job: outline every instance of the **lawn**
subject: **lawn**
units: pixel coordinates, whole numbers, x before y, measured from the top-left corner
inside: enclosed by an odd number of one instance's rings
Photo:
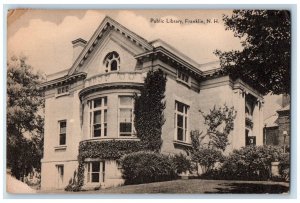
[[[84,191],[79,193],[92,193],[96,194],[100,193],[107,194],[142,194],[149,193],[156,194],[154,193],[183,194],[196,194],[219,193],[231,193],[242,194],[240,193],[249,194],[261,194],[267,193],[272,194],[285,193],[289,193],[289,184],[283,182],[261,181],[240,181],[218,180],[211,180],[191,179],[189,180],[180,180],[161,182],[145,184],[133,185],[122,186],[114,188],[103,189],[96,191]]]

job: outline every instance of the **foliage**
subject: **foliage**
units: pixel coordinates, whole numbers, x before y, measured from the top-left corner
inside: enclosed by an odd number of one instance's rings
[[[235,36],[243,40],[241,44],[244,50],[240,51],[235,50],[227,52],[222,52],[218,50],[214,53],[220,58],[220,64],[223,69],[222,71],[228,72],[234,79],[239,77],[263,94],[271,93],[275,94],[290,93],[290,78],[291,56],[291,21],[290,12],[286,10],[234,10],[232,16],[224,16],[223,19],[227,30],[232,30]]]
[[[222,152],[213,148],[200,148],[199,150],[192,154],[192,160],[200,164],[201,167],[203,172],[205,173],[209,171],[214,169],[216,163],[219,162],[223,162],[224,157],[222,154]]]
[[[211,171],[215,166],[216,162],[222,162],[224,158],[221,151],[224,151],[229,143],[228,139],[229,133],[233,130],[234,126],[234,120],[236,116],[236,112],[233,107],[230,108],[225,105],[222,107],[216,108],[216,105],[207,115],[200,111],[204,119],[204,122],[207,126],[207,130],[206,134],[201,133],[196,130],[191,132],[191,140],[192,148],[190,149],[192,161],[197,162],[197,169],[199,163],[204,173]]]
[[[175,169],[170,158],[168,156],[158,153],[146,151],[140,151],[123,156],[120,161],[122,168],[122,176],[125,180],[125,184],[134,184],[154,182],[160,181],[173,180],[176,176]]]
[[[205,114],[201,112],[204,119],[204,124],[208,125],[207,132],[203,137],[200,137],[201,141],[202,141],[207,135],[209,139],[208,144],[208,148],[212,148],[219,149],[223,151],[224,151],[229,143],[228,138],[229,133],[234,129],[234,120],[236,116],[236,112],[233,107],[229,108],[225,104],[224,107],[215,108],[217,107],[215,105],[211,111],[207,114]],[[204,145],[204,142],[200,144]]]
[[[79,191],[78,182],[77,172],[75,171],[74,170],[73,177],[69,180],[69,184],[65,187],[65,191]]]
[[[96,158],[105,159],[116,160],[118,159],[125,154],[138,151],[141,149],[140,142],[141,141],[131,140],[105,140],[103,141],[98,142],[92,141],[85,141],[80,143],[79,150],[79,155],[80,157],[89,158]]]
[[[84,160],[87,158],[96,158],[103,159],[116,160],[120,158],[125,154],[127,154],[141,150],[141,145],[140,141],[130,140],[105,140],[107,141],[102,141],[98,142],[90,141],[81,142],[79,146],[79,150],[78,161],[79,163],[77,175],[77,180],[72,184],[71,182],[65,189],[65,190],[74,191],[79,191],[83,185],[84,183]]]
[[[288,153],[283,153],[279,158],[280,163],[279,164],[279,173],[282,179],[286,181],[289,181],[290,179],[290,154]]]
[[[186,156],[181,153],[179,154],[175,154],[172,158],[171,156],[171,160],[175,168],[175,172],[178,174],[180,174],[188,171],[191,172],[192,170],[192,164],[190,158],[189,160],[187,156]]]
[[[44,80],[40,73],[34,73],[32,67],[26,63],[26,57],[19,57],[13,56],[8,59],[7,66],[7,167],[11,169],[12,175],[19,179],[30,173],[34,168],[40,171],[40,160],[42,157],[43,147],[42,149],[43,141],[43,118],[40,114],[41,110],[44,106],[44,101],[42,93],[38,89],[38,85]]]
[[[222,178],[231,179],[252,180],[267,180],[271,178],[271,163],[279,160],[283,152],[282,148],[273,146],[247,146],[238,150],[234,150],[226,159],[220,171],[220,175]]]
[[[154,71],[150,70],[147,75],[144,81],[144,85],[141,91],[140,96],[136,94],[135,96],[134,111],[135,116],[134,121],[135,128],[137,133],[137,137],[141,139],[142,144],[145,150],[155,151],[159,151],[161,147],[162,143],[161,136],[162,131],[162,127],[165,121],[163,112],[165,108],[164,96],[166,85],[166,76],[161,69]]]

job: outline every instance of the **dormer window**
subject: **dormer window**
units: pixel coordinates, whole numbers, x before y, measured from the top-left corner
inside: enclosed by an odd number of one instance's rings
[[[118,71],[119,71],[120,67],[120,57],[118,53],[114,51],[109,53],[108,53],[105,58],[104,61],[105,68],[105,72]]]

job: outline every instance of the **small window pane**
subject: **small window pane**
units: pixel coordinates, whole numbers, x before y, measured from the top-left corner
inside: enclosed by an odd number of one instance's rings
[[[181,141],[183,141],[183,129],[178,127],[177,130],[177,139]]]
[[[92,182],[99,182],[99,173],[92,173]]]
[[[60,134],[59,146],[60,145],[66,145],[66,134]]]
[[[127,97],[124,96],[120,97],[120,105],[127,106],[131,106],[132,104],[132,97]]]
[[[95,124],[94,127],[94,135],[92,136],[96,137],[100,137],[101,135],[101,124]]]
[[[99,172],[100,170],[100,162],[92,162],[92,172]]]
[[[100,124],[101,122],[101,111],[95,111],[94,114],[94,119],[93,123],[96,124]]]
[[[178,111],[183,113],[184,106],[185,105],[179,102],[177,104],[177,109]]]
[[[181,115],[177,115],[177,126],[182,127],[183,127],[183,116]]]
[[[104,106],[107,106],[107,97],[104,97]]]
[[[108,122],[107,121],[107,110],[104,110],[104,123]]]
[[[104,136],[107,136],[107,124],[105,122],[104,127]]]
[[[114,59],[111,63],[111,71],[116,71],[118,68],[118,62],[115,60]]]
[[[120,123],[120,132],[123,133],[127,133],[131,134],[132,130],[132,123]]]
[[[120,122],[131,122],[132,120],[132,109],[120,109]]]
[[[94,108],[100,107],[101,105],[102,98],[97,98],[99,99],[95,99],[94,102]]]
[[[60,122],[60,134],[65,133],[66,133],[66,122]]]

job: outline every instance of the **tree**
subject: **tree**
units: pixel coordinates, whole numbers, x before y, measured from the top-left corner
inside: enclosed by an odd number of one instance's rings
[[[135,96],[134,111],[135,116],[134,123],[137,135],[141,140],[141,144],[145,150],[158,151],[160,150],[162,143],[161,135],[162,133],[162,127],[165,121],[163,112],[165,108],[164,96],[166,85],[166,76],[161,69],[153,71],[149,71],[144,81],[144,85],[141,91],[140,96],[136,94]]]
[[[229,144],[228,137],[234,126],[234,120],[236,116],[236,112],[233,107],[230,108],[225,105],[222,107],[216,108],[215,105],[211,111],[207,114],[200,111],[204,119],[204,124],[208,125],[206,133],[200,132],[196,130],[191,132],[191,142],[192,146],[191,151],[191,157],[193,161],[200,165],[204,173],[208,172],[213,169],[217,162],[222,162],[224,157],[223,157],[222,153],[226,148]]]
[[[26,57],[19,57],[13,56],[8,59],[7,66],[7,167],[11,169],[12,175],[19,179],[31,172],[34,168],[38,170],[40,169],[40,160],[42,156],[43,128],[43,118],[40,113],[44,105],[43,95],[38,89],[38,85],[42,82],[43,78],[40,73],[33,73],[32,67],[26,63]]]
[[[269,94],[267,93],[277,94],[290,93],[290,78],[291,56],[291,21],[290,12],[285,10],[234,10],[231,16],[224,15],[223,18],[225,24],[226,30],[231,30],[234,32],[234,36],[242,39],[241,44],[244,50],[240,51],[235,50],[227,52],[215,51],[215,53],[219,58],[222,71],[228,73],[235,79],[239,77],[263,94]]]

